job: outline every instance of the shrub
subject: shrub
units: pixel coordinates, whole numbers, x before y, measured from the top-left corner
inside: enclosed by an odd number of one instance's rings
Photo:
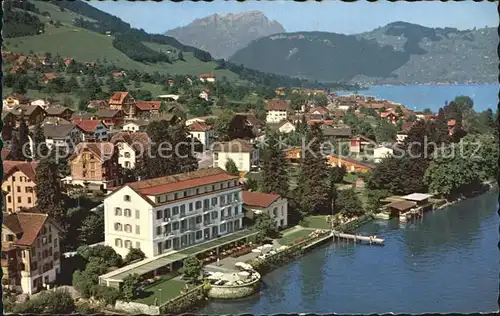
[[[98,299],[103,300],[106,304],[110,305],[114,305],[116,301],[120,298],[121,294],[118,289],[101,285],[94,285],[92,288],[92,292],[94,297]]]
[[[28,314],[71,314],[75,309],[75,305],[73,300],[70,294],[67,290],[57,290],[53,291],[49,291],[43,292],[36,298],[25,302],[20,304],[15,305],[12,311],[13,313]]]
[[[139,286],[139,275],[135,273],[129,275],[123,280],[122,291],[123,296],[125,300],[129,301],[133,299],[137,296],[137,290]]]
[[[145,258],[145,254],[143,253],[141,249],[133,248],[131,248],[126,256],[124,260],[125,264],[127,264],[131,262],[136,260],[141,259],[141,260]]]

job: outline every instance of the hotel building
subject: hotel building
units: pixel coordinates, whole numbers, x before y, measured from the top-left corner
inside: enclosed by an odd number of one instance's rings
[[[149,259],[159,255],[211,240],[236,231],[242,229],[242,185],[238,182],[239,177],[230,175],[220,168],[210,168],[192,172],[128,183],[118,188],[110,188],[113,192],[104,199],[105,225],[105,244],[114,248],[122,257],[126,256],[130,248],[140,248]]]

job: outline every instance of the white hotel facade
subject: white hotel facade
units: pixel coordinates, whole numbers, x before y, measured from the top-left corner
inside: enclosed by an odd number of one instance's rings
[[[239,182],[239,177],[230,175],[220,168],[210,168],[187,173],[129,183],[113,191],[104,201],[105,223],[105,243],[113,248],[119,254],[125,258],[130,248],[140,248],[148,258],[150,258],[220,237],[242,229],[243,211],[242,186]]]

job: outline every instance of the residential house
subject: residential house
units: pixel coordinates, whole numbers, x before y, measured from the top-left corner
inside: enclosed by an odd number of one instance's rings
[[[407,138],[408,134],[409,131],[414,124],[413,122],[404,122],[402,125],[401,131],[398,131],[396,135],[396,141],[399,143],[403,143],[406,138]]]
[[[214,130],[212,126],[207,124],[203,122],[199,122],[195,121],[190,125],[188,125],[188,130],[191,136],[199,141],[203,146],[205,150],[209,149],[213,142],[215,137]]]
[[[203,74],[199,75],[200,82],[205,82],[214,83],[216,79],[216,78],[215,74]]]
[[[379,163],[385,158],[392,156],[394,151],[392,147],[390,146],[380,146],[373,149],[374,153],[373,158],[375,163]]]
[[[285,159],[291,163],[291,164],[295,164],[300,163],[303,152],[301,151],[303,151],[301,147],[295,147],[291,148],[288,148],[283,150],[283,151],[285,155]]]
[[[66,57],[64,60],[64,64],[67,66],[69,66],[74,59],[69,57]]]
[[[108,108],[108,103],[104,100],[90,100],[87,105],[86,107],[89,109],[104,109]]]
[[[148,121],[142,120],[132,120],[134,121],[129,121],[124,124],[122,128],[123,131],[130,132],[134,132],[145,131],[146,128],[149,123]]]
[[[84,136],[83,130],[76,125],[68,121],[61,120],[54,122],[46,122],[43,126],[43,130],[47,147],[51,149],[55,146],[62,150],[62,149],[67,150],[67,154],[72,153],[76,146],[83,140]]]
[[[113,192],[104,199],[105,227],[105,244],[111,247],[124,258],[132,248],[141,249],[148,259],[167,253],[212,240],[242,229],[243,212],[242,207],[242,186],[239,182],[239,177],[230,175],[220,168],[210,168],[192,172],[145,180],[126,184],[119,188],[113,188]]]
[[[280,133],[285,134],[286,134],[297,131],[296,130],[296,128],[295,124],[294,124],[289,121],[284,121],[279,125],[277,129]]]
[[[161,105],[161,101],[137,101],[136,104],[136,116],[141,117],[147,117],[153,115],[158,115],[160,110]]]
[[[155,98],[162,100],[163,101],[170,102],[174,102],[178,100],[180,96],[180,95],[171,94],[167,94],[165,95],[159,95]]]
[[[109,128],[109,130],[113,130],[116,126],[120,126],[123,122],[124,118],[124,114],[122,110],[121,110],[100,109],[95,113],[94,118],[103,122],[105,126]]]
[[[192,123],[196,121],[197,122],[201,122],[206,123],[207,120],[213,120],[217,119],[217,116],[213,115],[208,115],[210,116],[197,117],[189,119],[187,119],[185,123],[187,127],[188,126],[192,124]]]
[[[395,125],[398,123],[399,119],[399,115],[393,111],[389,110],[390,111],[385,111],[380,113],[380,117],[385,120],[394,125]]]
[[[225,165],[229,159],[233,160],[240,172],[248,172],[258,167],[259,165],[259,150],[252,144],[248,141],[241,139],[235,139],[231,141],[220,143],[214,143],[212,150],[213,152],[213,166],[221,168],[225,170]]]
[[[98,141],[96,142],[106,141],[109,139],[108,130],[107,126],[100,120],[84,119],[76,119],[71,121],[83,131],[83,137],[82,141],[87,142],[93,142]]]
[[[335,142],[340,143],[344,143],[349,142],[352,136],[352,131],[351,127],[347,126],[335,126],[323,125],[322,128],[323,134],[326,140],[334,141]]]
[[[279,230],[288,227],[288,203],[286,198],[282,198],[280,195],[257,192],[243,191],[243,206],[246,217],[252,220],[255,218],[255,215],[268,214],[275,223],[275,227]]]
[[[17,212],[23,209],[29,209],[35,206],[36,202],[36,195],[35,191],[36,181],[36,168],[38,162],[11,161],[7,160],[3,161],[4,171],[2,186],[2,190],[5,195],[5,208],[7,212]]]
[[[29,105],[24,105],[24,104],[15,107],[11,112],[14,115],[16,123],[16,127],[19,126],[20,121],[23,116],[28,126],[33,126],[37,124],[42,122],[47,114],[45,110],[39,106]]]
[[[332,166],[339,166],[337,167],[345,166],[348,172],[356,173],[360,173],[373,172],[374,166],[368,163],[356,160],[346,157],[339,156],[331,154],[327,157],[328,164]]]
[[[243,139],[252,140],[259,136],[261,129],[260,123],[253,113],[235,113],[232,118],[229,124],[229,135],[230,139],[242,138]]]
[[[2,231],[2,241],[1,262],[3,274],[2,275],[2,284],[15,291],[31,295],[36,293],[46,288],[55,282],[61,270],[60,234],[62,230],[61,227],[46,214],[38,213],[19,212],[3,216]]]
[[[119,149],[110,142],[90,143],[86,142],[80,142],[77,146],[74,153],[68,159],[71,170],[71,175],[64,180],[67,184],[83,186],[90,190],[103,191],[110,187],[120,185],[122,181],[120,167],[118,163],[119,153]]]
[[[19,94],[12,94],[6,97],[3,101],[3,110],[5,111],[9,111],[22,104],[28,104],[30,100],[23,95]]]
[[[136,113],[136,101],[129,92],[115,92],[111,97],[108,102],[110,109],[115,110],[122,110],[126,118],[131,118],[135,117]]]
[[[198,97],[203,100],[208,101],[212,100],[211,99],[210,90],[206,89],[205,89],[199,93]]]
[[[64,118],[62,119],[70,120],[74,112],[74,111],[66,107],[62,106],[49,106],[51,107],[46,107],[45,112],[46,110],[46,116],[49,117],[55,117]]]
[[[147,133],[145,132],[117,132],[111,139],[111,143],[118,147],[118,151],[119,155],[118,159],[118,163],[122,168],[127,169],[134,169],[142,157],[144,155],[149,152],[151,142]]]
[[[31,101],[30,104],[35,106],[39,106],[43,108],[44,110],[52,103],[47,99],[36,99]]]
[[[118,72],[114,72],[112,73],[112,77],[115,79],[123,79],[126,74],[124,71],[120,71]]]
[[[329,110],[324,107],[320,106],[316,107],[315,107],[309,110],[310,118],[314,120],[329,120],[330,118]]]
[[[279,123],[285,120],[287,120],[287,118],[289,107],[288,103],[282,100],[269,100],[266,106],[266,122],[269,123]]]
[[[357,154],[361,154],[365,153],[376,146],[376,142],[362,135],[355,135],[350,141],[350,147],[349,149],[351,153]]]
[[[53,80],[57,78],[57,74],[55,73],[44,73],[42,78],[42,82],[45,84],[46,84]]]

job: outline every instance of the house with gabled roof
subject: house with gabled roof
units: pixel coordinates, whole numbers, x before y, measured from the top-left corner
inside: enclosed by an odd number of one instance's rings
[[[43,126],[43,130],[47,147],[51,149],[55,146],[61,149],[67,150],[68,153],[72,153],[75,147],[83,140],[84,136],[84,132],[81,128],[74,124],[68,121],[62,119],[56,118],[57,119],[47,120]]]
[[[93,118],[102,121],[107,128],[108,126],[109,130],[111,130],[115,129],[115,127],[119,126],[123,123],[124,119],[124,114],[122,110],[114,110],[101,108],[95,113]]]
[[[122,110],[126,118],[131,118],[135,117],[136,113],[136,101],[129,92],[114,92],[108,102],[109,108],[113,110]]]
[[[83,137],[82,141],[87,142],[100,142],[109,140],[108,130],[107,126],[100,120],[90,119],[75,119],[71,121],[83,131]]]
[[[275,222],[276,229],[282,229],[288,227],[288,203],[287,199],[277,194],[264,193],[260,192],[243,191],[242,195],[243,197],[243,205],[245,217],[249,218],[250,220],[254,220],[257,215],[266,214]]]
[[[196,121],[191,124],[187,126],[188,130],[190,134],[193,138],[198,140],[202,145],[203,143],[204,148],[209,148],[213,142],[215,137],[214,130],[212,126],[207,124],[203,122],[198,122]]]
[[[225,170],[226,164],[228,160],[233,160],[240,172],[248,172],[259,167],[259,149],[247,140],[241,139],[235,139],[228,142],[217,142],[212,145],[213,166],[221,168]]]
[[[114,134],[110,141],[112,143],[117,146],[119,151],[119,155],[118,162],[121,167],[125,169],[134,169],[139,162],[142,157],[147,154],[150,148],[151,144],[151,140],[146,132],[119,132]]]
[[[147,117],[153,115],[158,115],[160,110],[161,105],[161,101],[136,101],[136,116],[141,117]]]
[[[278,99],[274,100],[269,100],[266,105],[266,122],[269,123],[279,123],[287,119],[287,117],[289,109],[289,105],[286,101]]]
[[[138,120],[131,120],[124,123],[122,127],[122,130],[126,132],[134,132],[145,131],[146,128],[149,123],[148,121],[140,119],[136,119]]]
[[[3,161],[4,171],[2,186],[2,190],[5,195],[5,210],[8,212],[17,212],[23,209],[30,209],[36,205],[36,196],[35,192],[36,180],[36,168],[38,162],[13,161],[7,160]]]
[[[58,105],[56,106],[50,106],[45,109],[47,118],[48,117],[57,117],[62,118],[68,120],[70,119],[74,112],[74,111],[68,108],[63,106]]]
[[[81,142],[76,147],[74,153],[70,156],[68,160],[71,170],[71,175],[63,180],[69,184],[82,186],[92,191],[105,191],[107,188],[116,186],[122,183],[120,166],[118,162],[119,154],[118,148],[111,142]]]
[[[11,290],[22,293],[31,295],[48,288],[55,282],[61,270],[60,234],[62,231],[61,226],[46,214],[39,213],[19,212],[4,215],[2,226],[2,258],[1,262],[3,274],[2,277],[2,284]]]

